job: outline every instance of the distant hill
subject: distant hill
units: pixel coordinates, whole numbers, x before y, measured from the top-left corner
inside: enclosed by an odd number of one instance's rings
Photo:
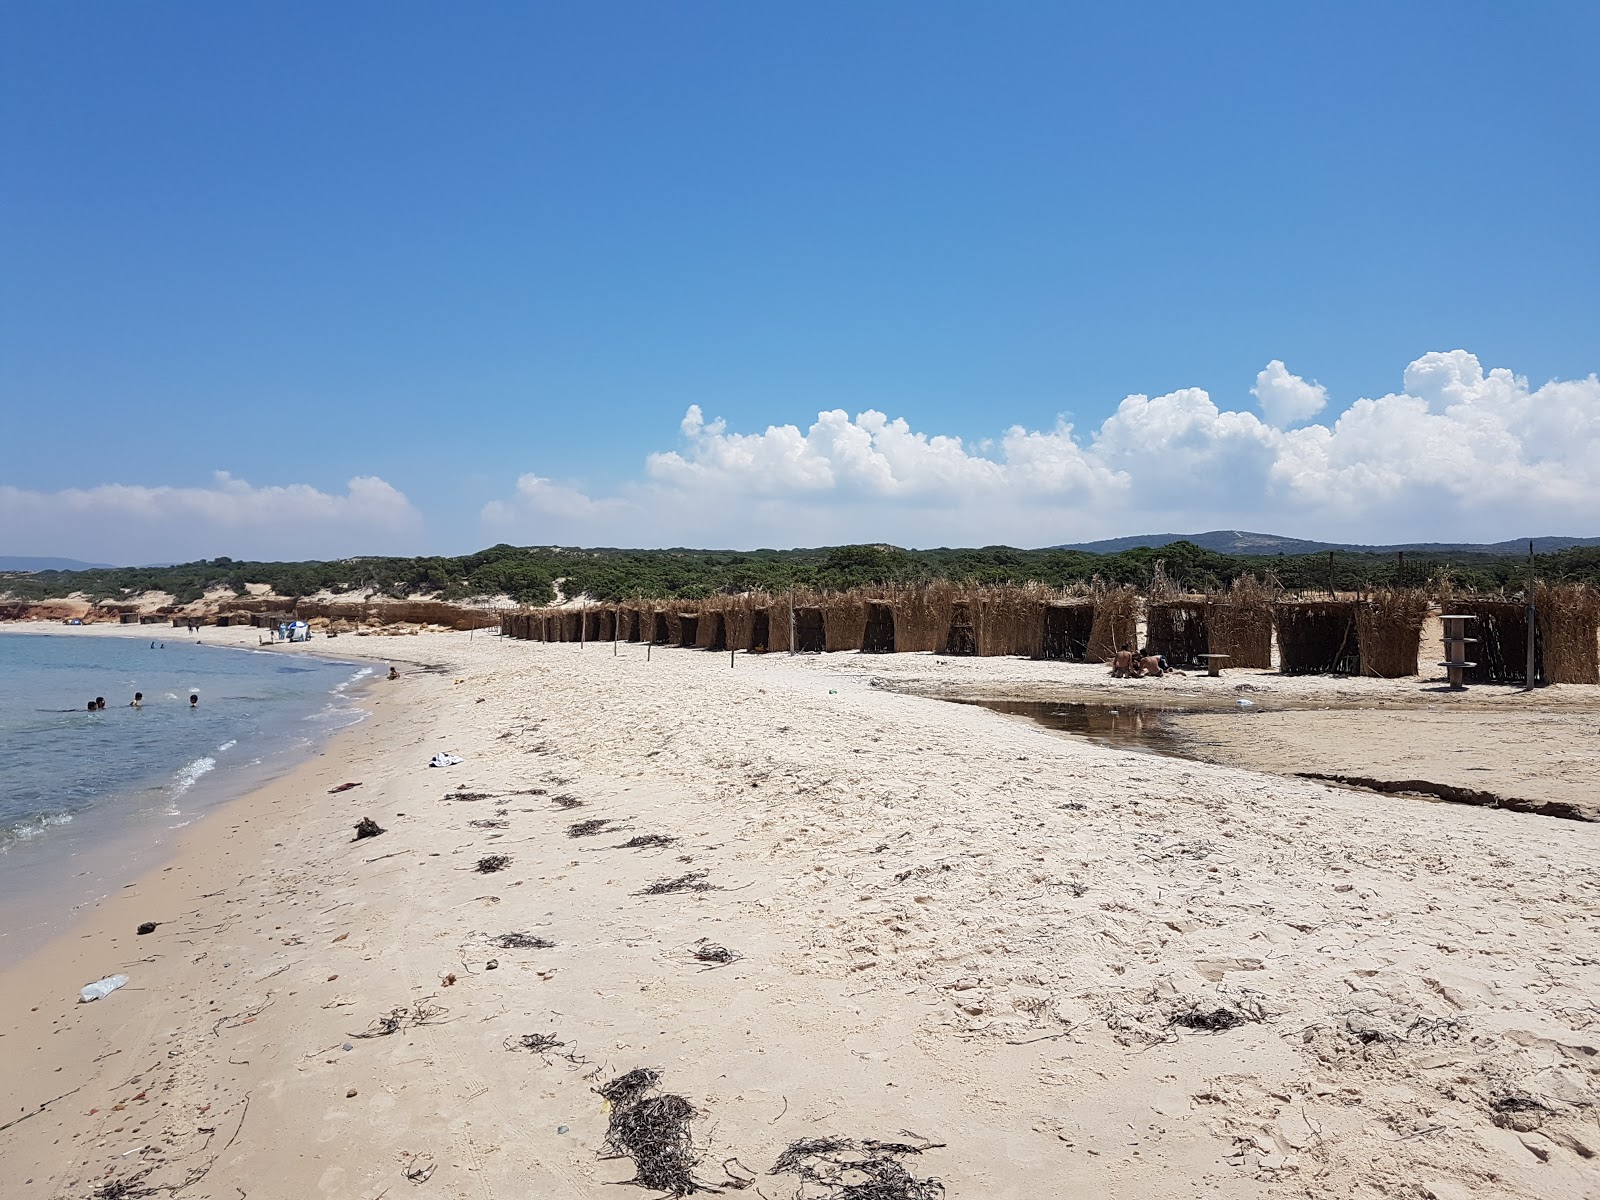
[[[1100,554],[1114,554],[1136,548],[1158,548],[1179,541],[1187,541],[1201,548],[1218,553],[1243,556],[1340,552],[1391,554],[1399,551],[1462,554],[1526,554],[1529,540],[1533,542],[1536,553],[1544,554],[1571,548],[1600,546],[1600,537],[1541,536],[1530,539],[1516,539],[1489,544],[1453,543],[1415,543],[1384,545],[1330,543],[1243,531],[1212,531],[1198,534],[1149,534],[1060,546],[1052,548]]]
[[[0,556],[0,571],[75,571],[97,569],[111,569],[111,564],[91,563],[64,558],[16,556]]]

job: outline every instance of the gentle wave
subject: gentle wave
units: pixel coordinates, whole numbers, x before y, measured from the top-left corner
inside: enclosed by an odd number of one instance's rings
[[[217,749],[217,753],[225,752],[231,749],[237,745],[237,740],[229,740],[220,745]]]
[[[210,756],[197,759],[178,772],[170,796],[174,801],[191,788],[204,775],[216,767],[216,760]]]
[[[4,850],[12,844],[34,838],[46,832],[49,828],[70,823],[73,818],[69,813],[51,813],[19,822],[0,830],[0,850]]]

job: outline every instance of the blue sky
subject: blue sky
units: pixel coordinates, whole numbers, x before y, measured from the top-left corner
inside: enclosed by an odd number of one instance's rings
[[[0,390],[8,449],[0,466],[0,551],[110,560],[466,551],[491,543],[788,545],[837,540],[1041,544],[1115,534],[1224,525],[1361,540],[1600,532],[1600,232],[1600,103],[1591,72],[1600,14],[1593,4],[1151,5],[1076,11],[1067,5],[156,5],[7,5],[0,21]]]

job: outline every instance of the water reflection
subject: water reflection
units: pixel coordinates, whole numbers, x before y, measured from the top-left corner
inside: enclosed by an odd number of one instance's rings
[[[957,699],[958,703],[970,704],[1004,714],[1026,717],[1048,728],[1081,737],[1096,744],[1129,751],[1187,758],[1164,717],[1195,711],[1188,707],[1123,704],[1112,705],[1047,701],[1024,701]]]

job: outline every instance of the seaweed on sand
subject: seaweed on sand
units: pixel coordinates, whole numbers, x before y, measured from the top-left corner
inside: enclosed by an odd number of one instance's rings
[[[721,889],[707,881],[710,872],[704,870],[690,872],[675,878],[664,878],[653,882],[634,894],[644,896],[653,896],[691,892],[704,892]]]
[[[796,1174],[802,1181],[802,1195],[822,1195],[837,1200],[939,1200],[945,1193],[943,1183],[935,1177],[917,1179],[899,1160],[902,1156],[919,1154],[940,1144],[924,1142],[919,1145],[838,1138],[810,1138],[792,1142],[767,1173],[772,1174]]]
[[[490,940],[501,949],[549,949],[555,946],[554,942],[540,936],[518,931],[498,935]]]
[[[692,1177],[697,1161],[689,1127],[696,1111],[684,1097],[670,1093],[652,1094],[660,1081],[659,1071],[638,1067],[596,1089],[612,1105],[604,1147],[614,1157],[629,1157],[635,1162],[634,1184],[679,1197],[706,1189]]]
[[[502,854],[484,856],[477,861],[474,870],[479,873],[493,873],[503,870],[511,864],[510,856]]]

